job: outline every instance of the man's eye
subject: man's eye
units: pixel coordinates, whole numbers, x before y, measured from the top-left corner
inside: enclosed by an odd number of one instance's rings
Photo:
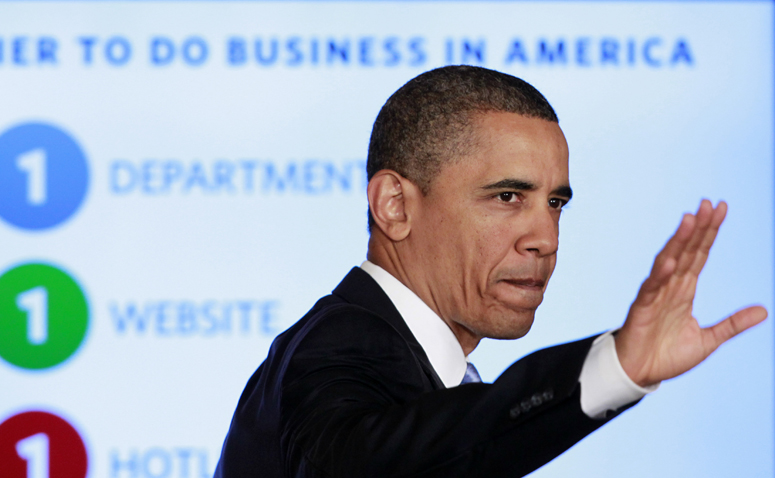
[[[512,192],[503,192],[498,195],[499,199],[504,202],[514,202],[517,198],[517,197],[516,193]]]
[[[557,198],[552,198],[550,199],[549,200],[549,206],[554,209],[561,209],[566,203],[567,205],[567,201]]]

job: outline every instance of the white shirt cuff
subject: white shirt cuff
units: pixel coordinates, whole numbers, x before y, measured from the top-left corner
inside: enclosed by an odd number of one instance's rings
[[[617,409],[639,399],[659,388],[659,383],[645,388],[638,385],[632,381],[623,369],[619,361],[612,330],[596,338],[590,349],[584,363],[579,380],[581,388],[581,407],[583,412],[591,418],[604,418],[607,411]]]

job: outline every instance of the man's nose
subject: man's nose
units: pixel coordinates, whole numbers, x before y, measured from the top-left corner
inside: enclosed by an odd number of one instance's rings
[[[518,252],[523,254],[530,253],[538,255],[540,257],[555,254],[557,251],[559,243],[559,227],[556,214],[547,206],[539,208],[534,208],[527,214],[523,215],[521,219],[527,222],[522,224],[522,232],[515,245]]]

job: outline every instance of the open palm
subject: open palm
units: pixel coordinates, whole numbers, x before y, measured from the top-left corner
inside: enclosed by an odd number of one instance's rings
[[[727,210],[727,203],[721,202],[714,208],[709,200],[703,200],[696,214],[685,214],[676,232],[657,256],[650,274],[642,285],[623,326],[616,336],[616,349],[623,368],[632,380],[642,386],[648,386],[684,373],[700,363],[723,343],[741,332],[763,321],[767,316],[767,310],[760,306],[746,307],[711,327],[702,328],[691,313],[698,277],[706,262],[711,248]]]

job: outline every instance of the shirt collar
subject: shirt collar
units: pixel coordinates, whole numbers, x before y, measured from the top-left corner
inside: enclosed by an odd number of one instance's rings
[[[433,368],[444,384],[448,388],[456,386],[460,384],[465,374],[467,363],[466,357],[455,335],[446,323],[426,304],[411,290],[384,269],[369,261],[365,261],[360,267],[372,277],[383,290],[391,301],[426,354]]]

